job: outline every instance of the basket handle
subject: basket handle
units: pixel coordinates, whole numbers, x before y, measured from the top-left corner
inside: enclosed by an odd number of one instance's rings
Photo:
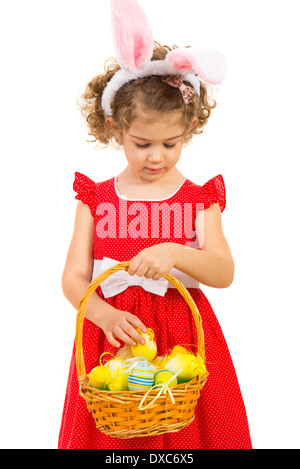
[[[129,261],[124,261],[108,269],[98,276],[90,283],[85,292],[84,295],[80,301],[76,321],[76,331],[75,338],[76,358],[77,374],[80,385],[84,384],[88,382],[84,362],[82,340],[82,335],[83,323],[88,303],[91,296],[101,283],[114,273],[120,270],[128,270],[130,263]],[[193,299],[182,283],[169,273],[163,277],[176,287],[187,303],[191,310],[196,326],[198,340],[197,345],[198,352],[203,360],[205,361],[205,357],[204,336],[201,317],[198,309]]]

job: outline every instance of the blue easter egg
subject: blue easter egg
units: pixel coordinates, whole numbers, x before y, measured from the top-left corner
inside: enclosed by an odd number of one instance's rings
[[[128,381],[128,388],[133,391],[140,390],[146,390],[152,387],[154,382],[154,373],[151,367],[148,362],[140,362],[129,372]]]

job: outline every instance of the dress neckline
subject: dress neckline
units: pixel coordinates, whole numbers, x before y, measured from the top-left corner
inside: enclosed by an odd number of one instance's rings
[[[158,202],[168,200],[175,196],[180,190],[183,186],[188,180],[189,179],[185,178],[178,188],[169,196],[165,198],[161,199],[136,199],[128,198],[125,196],[120,194],[118,189],[116,181],[117,181],[117,176],[116,176],[112,179],[114,179],[114,186],[115,192],[118,198],[129,201],[150,201],[154,202],[156,201]]]

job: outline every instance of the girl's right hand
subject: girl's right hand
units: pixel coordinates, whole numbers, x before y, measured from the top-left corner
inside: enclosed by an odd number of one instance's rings
[[[106,336],[109,343],[113,346],[119,348],[121,344],[114,338],[118,338],[125,343],[131,346],[135,346],[137,341],[138,342],[143,345],[145,344],[144,338],[140,335],[136,329],[139,328],[143,332],[147,332],[147,327],[143,324],[141,320],[134,315],[126,311],[120,310],[115,308],[106,314],[100,325]]]

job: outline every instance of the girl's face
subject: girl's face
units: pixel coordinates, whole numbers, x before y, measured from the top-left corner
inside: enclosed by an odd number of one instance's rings
[[[149,110],[145,111],[140,108],[138,110],[138,117],[132,122],[131,126],[128,130],[115,133],[116,137],[122,141],[126,158],[130,167],[132,175],[136,178],[140,180],[154,181],[162,178],[173,169],[179,160],[184,142],[184,129],[180,121],[181,114],[175,111],[166,115]]]

